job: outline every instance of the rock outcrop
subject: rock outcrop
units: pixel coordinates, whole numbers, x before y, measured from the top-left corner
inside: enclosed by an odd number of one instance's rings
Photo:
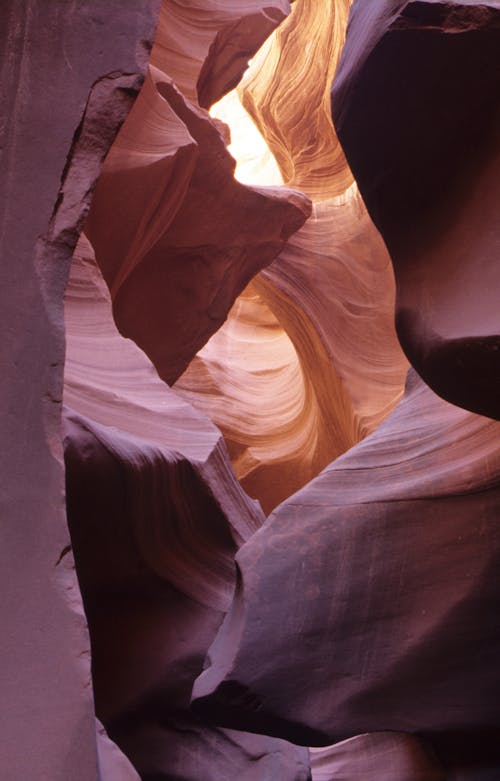
[[[391,253],[397,282],[396,316],[399,337],[408,357],[425,381],[441,396],[467,409],[500,419],[500,349],[498,179],[500,160],[500,8],[498,2],[425,1],[391,2],[355,3],[350,23],[350,30],[333,90],[333,113],[336,127],[365,202]]]
[[[250,780],[308,781],[308,752],[276,739],[207,727],[188,711],[192,685],[231,599],[234,583],[234,555],[238,546],[260,527],[264,519],[259,506],[247,498],[234,477],[221,433],[160,380],[148,359],[133,342],[120,336],[112,319],[110,294],[96,265],[91,244],[82,236],[75,253],[66,295],[65,450],[69,524],[91,639],[94,688],[97,714],[144,779],[179,777],[217,780],[237,775]]]
[[[292,236],[278,258],[254,279],[233,309],[227,321],[175,385],[185,397],[211,417],[224,433],[236,473],[247,491],[261,501],[266,513],[310,480],[331,461],[373,431],[401,398],[407,364],[394,332],[394,280],[388,253],[365,209],[342,152],[330,119],[330,85],[343,41],[349,3],[317,3],[306,1],[296,4],[291,14],[255,57],[238,90],[212,109],[216,116],[234,126],[233,136],[241,135],[251,149],[255,142],[255,131],[246,107],[274,155],[278,171],[271,166],[264,142],[258,148],[258,155],[250,156],[244,144],[232,144],[240,155],[237,173],[242,182],[266,181],[299,188],[313,199],[313,216]]]
[[[500,642],[500,628],[496,618],[500,606],[498,509],[500,504],[499,423],[456,408],[433,394],[415,374],[411,373],[404,399],[376,432],[338,459],[307,486],[277,508],[266,523],[236,555],[240,573],[234,603],[209,654],[210,664],[194,686],[195,709],[220,723],[273,734],[302,744],[323,745],[362,733],[384,730],[422,733],[439,745],[441,732],[473,732],[495,728],[499,721],[497,652]],[[257,657],[257,648],[266,646],[266,658]]]
[[[500,774],[500,623],[500,415],[497,188],[500,88],[500,3],[487,0],[338,0],[146,0],[52,4],[6,0],[1,9],[3,79],[7,85],[1,143],[5,192],[0,219],[2,263],[2,594],[2,686],[4,721],[0,743],[0,776],[8,781],[235,781],[497,781]]]
[[[60,418],[64,362],[63,292],[72,254],[102,161],[132,103],[128,89],[141,83],[155,29],[160,2],[144,0],[125,5],[117,0],[75,3],[5,0],[0,6],[2,101],[0,231],[1,275],[0,298],[2,390],[1,395],[1,461],[2,489],[0,497],[2,598],[0,685],[2,693],[2,727],[0,731],[0,776],[11,781],[38,777],[56,781],[137,780],[137,774],[98,729],[99,768],[91,684],[89,640],[76,579],[64,509],[64,478]]]

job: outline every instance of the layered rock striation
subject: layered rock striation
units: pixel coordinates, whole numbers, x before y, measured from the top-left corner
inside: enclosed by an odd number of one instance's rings
[[[497,781],[500,767],[498,518],[500,490],[496,180],[498,167],[500,8],[498,2],[361,0],[257,0],[166,0],[135,5],[90,3],[51,8],[35,2],[3,5],[0,17],[6,32],[1,72],[8,85],[1,151],[5,154],[2,254],[3,479],[4,658],[2,668],[5,709],[0,774],[10,781],[38,776],[55,781],[335,781]]]

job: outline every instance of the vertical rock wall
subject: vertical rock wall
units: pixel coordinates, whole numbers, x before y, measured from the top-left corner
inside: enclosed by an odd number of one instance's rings
[[[0,775],[10,781],[40,778],[56,781],[311,781],[425,781],[497,781],[500,770],[498,689],[500,452],[498,414],[497,175],[500,5],[494,2],[356,0],[337,0],[166,1],[4,2],[0,8],[3,83],[1,240],[2,404],[1,524],[2,627]]]
[[[98,768],[88,637],[65,518],[64,479],[60,421],[64,362],[63,294],[70,260],[102,161],[132,102],[123,87],[141,81],[153,37],[159,4],[145,0],[125,7],[119,2],[54,3],[6,0],[0,6],[0,26],[2,38],[2,99],[0,252],[1,256],[1,459],[2,489],[0,497],[2,598],[1,684],[2,706],[0,737],[1,775],[10,781],[37,777],[54,781],[137,778],[130,766],[100,736],[102,767]]]

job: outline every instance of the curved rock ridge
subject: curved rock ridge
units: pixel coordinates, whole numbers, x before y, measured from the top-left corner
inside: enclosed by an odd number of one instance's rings
[[[376,732],[368,734],[360,735],[325,748],[311,748],[312,781],[363,781],[367,779],[384,779],[384,781],[446,781],[448,777],[443,767],[432,751],[421,739],[403,733],[389,732]]]
[[[248,61],[274,29],[290,13],[290,3],[286,0],[239,0],[233,3],[216,0],[192,0],[187,4],[181,0],[164,0],[160,14],[156,37],[151,57],[152,64],[171,76],[180,90],[189,100],[207,108],[238,84],[248,65]]]
[[[291,238],[277,260],[255,279],[231,311],[228,321],[200,353],[174,387],[204,412],[223,430],[236,473],[248,494],[259,498],[266,513],[313,477],[331,461],[374,430],[400,399],[407,365],[396,338],[393,323],[393,277],[387,253],[358,196],[315,204],[312,218]]]
[[[197,681],[193,691],[195,709],[220,723],[281,736],[302,744],[324,745],[368,731],[424,732],[438,751],[442,733],[456,733],[455,745],[483,730],[496,729],[500,718],[498,698],[500,630],[497,618],[500,604],[498,511],[500,507],[500,424],[452,406],[435,395],[411,369],[404,399],[374,433],[331,464],[321,475],[277,508],[265,524],[237,553],[240,577],[233,605],[208,655],[209,665]],[[258,647],[267,651],[256,663]]]
[[[439,395],[467,409],[500,419],[500,348],[498,183],[500,168],[500,8],[498,2],[441,2],[434,0],[402,2],[381,1],[354,4],[349,31],[332,94],[334,120],[339,136],[368,208],[391,253],[397,282],[397,327],[402,346],[417,371]]]
[[[230,600],[234,584],[234,552],[264,520],[260,508],[243,493],[232,472],[222,437],[215,427],[160,380],[149,360],[134,343],[120,336],[112,319],[110,294],[97,267],[90,242],[82,236],[75,253],[66,296],[67,353],[65,383],[65,449],[68,517],[74,553],[91,636],[93,677],[97,713],[112,738],[128,756],[143,779],[180,777],[232,780],[237,774],[250,781],[265,780],[308,781],[308,752],[273,738],[240,735],[204,725],[188,712],[190,689]]]
[[[86,231],[95,249],[97,260],[112,294],[114,316],[121,333],[133,339],[150,357],[162,378],[170,384],[177,379],[198,350],[223,323],[235,298],[255,274],[276,257],[288,237],[302,225],[311,212],[307,196],[291,191],[272,188],[249,188],[233,180],[234,161],[228,153],[219,130],[206,112],[188,101],[168,76],[151,66],[147,81],[105,162],[94,196]]]
[[[263,517],[257,504],[246,497],[232,474],[222,436],[212,423],[195,410],[160,380],[149,360],[133,342],[120,336],[113,321],[109,293],[95,262],[90,242],[83,235],[75,252],[66,297],[67,350],[64,400],[67,418],[75,432],[80,429],[83,437],[92,439],[121,465],[128,487],[126,508],[133,526],[128,530],[148,567],[158,574],[168,572],[169,581],[181,591],[205,604],[222,608],[227,607],[233,580],[233,557],[237,546],[261,525]],[[205,514],[212,521],[200,525],[199,519]],[[77,440],[74,447],[75,458],[79,458]]]
[[[343,42],[349,2],[318,4],[302,0],[255,56],[241,86],[213,106],[210,113],[231,126],[231,152],[238,157],[236,176],[245,183],[292,181],[313,198],[313,215],[288,241],[276,260],[258,275],[247,289],[252,300],[240,298],[226,322],[177,382],[175,387],[217,424],[227,440],[233,465],[247,493],[259,499],[266,513],[320,472],[328,463],[376,429],[402,396],[407,365],[394,330],[394,280],[389,255],[365,208],[342,153],[330,117],[330,85]],[[275,317],[274,337],[270,340],[269,317]]]
[[[352,183],[353,179],[331,121],[330,89],[344,41],[348,15],[352,0],[301,0],[294,4],[292,12],[259,51],[238,88],[242,103],[260,130],[276,159],[286,185],[299,189],[315,200],[323,200],[343,194]]]

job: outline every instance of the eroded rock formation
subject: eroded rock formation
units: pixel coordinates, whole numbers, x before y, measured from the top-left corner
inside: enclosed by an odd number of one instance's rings
[[[1,497],[0,501],[2,596],[0,775],[10,781],[39,777],[59,781],[115,780],[117,768],[123,781],[136,781],[137,773],[98,729],[99,760],[90,675],[89,640],[76,580],[64,510],[64,478],[60,418],[64,362],[63,292],[71,258],[101,163],[130,107],[129,86],[140,83],[154,34],[159,1],[143,0],[125,6],[117,0],[65,4],[8,0],[0,4],[1,66],[2,84],[0,238],[1,266],[0,304],[1,340]]]
[[[375,429],[401,397],[407,365],[396,338],[393,321],[394,281],[388,254],[367,213],[341,150],[330,117],[330,84],[342,46],[349,3],[315,3],[307,1],[295,5],[292,13],[260,51],[236,93],[224,99],[213,111],[223,120],[234,123],[234,135],[241,133],[252,148],[255,131],[242,109],[247,108],[274,155],[279,171],[271,167],[264,146],[258,148],[259,158],[249,156],[243,145],[237,172],[242,181],[256,181],[259,171],[266,181],[298,187],[313,199],[313,215],[290,239],[278,258],[255,278],[225,324],[192,363],[175,387],[213,419],[224,433],[237,474],[246,490],[268,511],[315,476],[327,464]],[[292,110],[300,102],[302,111]]]
[[[10,781],[42,776],[54,781],[368,781],[497,781],[500,772],[499,645],[500,462],[496,195],[500,8],[498,2],[372,0],[354,3],[344,48],[350,0],[211,0],[142,2],[132,10],[116,2],[51,7],[35,2],[3,5],[0,17],[8,33],[1,72],[12,82],[4,133],[6,199],[2,222],[5,358],[5,546],[5,713],[0,774]],[[62,437],[65,452],[68,535],[63,512]],[[63,295],[72,262],[65,298],[66,356],[64,360]]]
[[[248,499],[234,477],[222,437],[215,427],[162,382],[149,361],[133,342],[120,336],[112,319],[110,295],[96,264],[90,242],[82,236],[74,256],[66,296],[67,349],[65,379],[65,445],[69,523],[92,644],[93,676],[97,713],[111,735],[131,759],[143,779],[175,777],[217,779],[238,775],[247,779],[306,781],[308,773],[307,752],[278,740],[206,727],[188,711],[192,685],[231,599],[234,583],[234,553],[264,521],[260,507]]]
[[[357,3],[353,9],[350,33],[333,90],[333,110],[336,127],[368,208],[391,253],[397,281],[398,297],[396,311],[399,338],[410,360],[425,380],[444,398],[479,413],[500,418],[500,350],[498,178],[500,155],[500,60],[500,8],[498,2],[389,2]]]

